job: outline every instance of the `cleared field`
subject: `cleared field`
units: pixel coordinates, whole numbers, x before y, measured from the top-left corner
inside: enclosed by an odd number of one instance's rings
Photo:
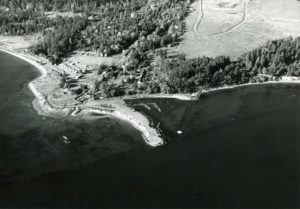
[[[192,4],[192,11],[186,19],[187,31],[184,35],[182,43],[177,50],[182,53],[185,53],[190,58],[201,56],[211,56],[226,55],[235,58],[239,56],[247,51],[257,47],[269,40],[281,38],[289,36],[300,36],[300,1],[294,0],[199,0]],[[273,6],[278,9],[266,13],[265,10],[272,10]],[[276,7],[276,5],[283,4],[282,1],[286,7]],[[276,14],[282,14],[282,16]]]
[[[5,48],[14,50],[25,49],[35,44],[39,41],[40,37],[39,35],[29,35],[27,36],[0,36],[0,40],[1,40],[0,46],[5,47]]]
[[[228,0],[224,1],[216,0],[211,0],[209,1],[202,1],[202,9],[203,17],[197,29],[199,34],[202,36],[206,36],[213,35],[230,30],[233,27],[240,23],[244,20],[245,12],[245,7],[244,0]]]
[[[95,52],[89,52],[77,51],[71,55],[67,60],[72,62],[73,63],[78,63],[83,70],[86,66],[88,66],[93,67],[98,66],[101,64],[107,64],[109,65],[118,63],[121,58],[121,55],[117,55],[109,57],[101,57]]]
[[[265,16],[269,18],[273,18],[277,19],[279,18],[292,19],[300,19],[300,1],[294,0],[261,0],[261,11]]]

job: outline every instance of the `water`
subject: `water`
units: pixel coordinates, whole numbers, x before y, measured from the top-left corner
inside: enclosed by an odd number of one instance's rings
[[[150,104],[150,111],[141,106],[136,108],[151,117],[156,125],[160,122],[160,128],[173,139],[167,146],[154,149],[145,145],[139,132],[127,124],[118,120],[106,119],[95,121],[71,121],[64,119],[51,119],[38,116],[32,108],[33,97],[26,87],[28,81],[37,76],[36,72],[25,63],[4,54],[0,54],[0,84],[1,90],[0,123],[0,157],[1,179],[6,179],[0,185],[0,207],[92,207],[96,208],[123,207],[155,208],[170,207],[199,208],[216,207],[243,208],[247,207],[274,208],[296,208],[300,206],[299,184],[300,96],[300,85],[268,85],[242,88],[214,93],[202,98],[198,101],[186,102],[168,99],[148,99],[128,101],[129,104],[150,103],[155,102],[162,109],[161,113]],[[62,142],[62,134],[71,138],[71,143],[67,145]],[[176,135],[176,130],[183,130],[183,135]]]

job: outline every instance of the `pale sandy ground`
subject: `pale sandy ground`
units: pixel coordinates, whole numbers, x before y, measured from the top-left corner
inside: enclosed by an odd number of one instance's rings
[[[147,118],[142,114],[133,110],[132,108],[128,107],[122,99],[111,99],[113,100],[109,100],[105,101],[106,100],[98,101],[91,101],[87,102],[84,106],[84,111],[91,112],[93,112],[103,114],[110,114],[115,117],[119,119],[124,120],[128,122],[134,127],[142,132],[142,135],[145,141],[152,146],[158,146],[163,144],[164,143],[156,129],[153,128],[149,126],[149,122]],[[98,107],[102,105],[107,106],[112,104],[114,112],[113,113],[109,113],[104,109],[100,109]],[[94,109],[97,108],[99,109]],[[83,114],[85,113],[80,113]]]
[[[78,16],[82,16],[82,14],[81,13],[67,12],[56,12],[52,11],[50,12],[46,12],[45,15],[52,19],[58,17],[58,16],[65,17],[71,17]]]
[[[0,47],[4,47],[11,50],[18,50],[25,49],[29,47],[38,42],[40,36],[38,35],[34,35],[36,36],[0,36]]]
[[[89,65],[93,67],[98,66],[101,64],[106,64],[110,65],[114,64],[118,64],[121,58],[121,55],[116,55],[109,57],[100,57],[97,53],[93,52],[75,51],[74,54],[72,54],[70,58],[68,58],[66,59],[72,62],[77,63],[82,66],[84,66]]]
[[[72,75],[72,73],[66,68],[65,64],[66,64],[84,72],[87,71],[90,73],[85,74],[84,82],[82,83],[92,84],[99,78],[98,71],[99,66],[102,64],[110,65],[114,64],[118,64],[121,59],[121,55],[116,55],[109,57],[100,57],[97,53],[93,52],[90,52],[76,51],[69,57],[64,59],[64,62],[58,66],[61,70],[62,69]],[[72,76],[76,77],[76,74]],[[80,80],[79,83],[80,85]]]
[[[259,47],[269,40],[272,40],[291,36],[295,37],[300,35],[300,1],[292,0],[197,0],[192,6],[192,11],[186,19],[187,31],[183,36],[183,40],[180,46],[177,50],[182,53],[186,53],[188,58],[192,58],[202,56],[209,56],[213,57],[223,55],[229,56],[234,59],[252,49]],[[238,4],[233,8],[217,8],[219,3],[227,5]],[[243,4],[246,4],[245,10],[241,10]],[[239,20],[245,15],[241,23]]]

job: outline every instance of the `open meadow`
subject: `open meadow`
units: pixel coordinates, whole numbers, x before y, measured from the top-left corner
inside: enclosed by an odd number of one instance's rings
[[[186,19],[187,30],[183,37],[183,41],[177,50],[182,53],[186,53],[188,58],[192,58],[200,56],[213,56],[226,55],[235,58],[250,50],[260,46],[268,40],[283,38],[289,36],[299,36],[300,32],[300,1],[294,0],[262,0],[198,0],[191,5],[191,12]]]
[[[261,10],[263,15],[269,18],[280,19],[290,19],[299,20],[300,18],[300,2],[296,0],[261,0]]]

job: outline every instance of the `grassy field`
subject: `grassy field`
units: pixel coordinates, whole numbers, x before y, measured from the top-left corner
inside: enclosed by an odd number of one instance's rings
[[[266,17],[270,18],[274,18],[276,19],[280,18],[289,19],[300,19],[300,1],[294,0],[261,0],[261,11]]]
[[[218,34],[229,30],[243,21],[244,17],[245,10],[243,0],[233,0],[229,1],[229,0],[221,2],[220,0],[211,0],[209,1],[202,1],[202,8],[203,18],[197,29],[199,34],[202,36],[206,36]]]
[[[228,55],[234,59],[247,51],[257,47],[269,40],[281,38],[289,36],[300,36],[300,2],[296,0],[199,0],[192,5],[192,11],[186,20],[187,32],[184,34],[182,44],[178,47],[178,51],[186,54],[190,58],[201,56],[209,56]]]

